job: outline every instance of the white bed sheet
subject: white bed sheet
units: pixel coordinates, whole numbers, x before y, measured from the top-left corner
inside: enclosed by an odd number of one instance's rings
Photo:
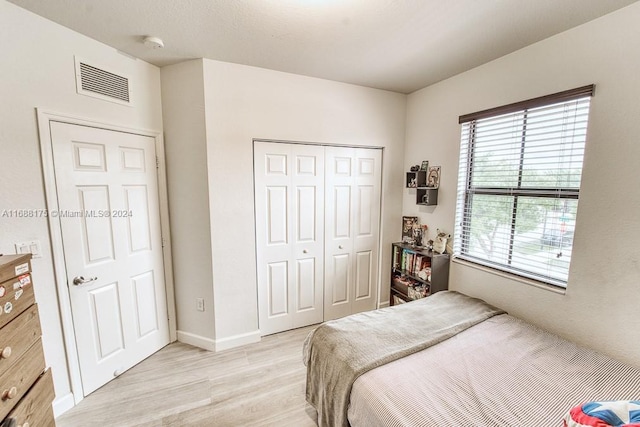
[[[437,345],[365,373],[355,381],[351,392],[348,418],[352,427],[435,426],[503,426],[534,427],[561,426],[563,416],[569,409],[586,401],[640,399],[640,370],[624,364],[546,332],[514,317],[505,314],[493,317]]]

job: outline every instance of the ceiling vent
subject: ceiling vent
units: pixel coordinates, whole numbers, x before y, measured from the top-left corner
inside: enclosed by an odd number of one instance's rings
[[[131,93],[130,78],[108,71],[101,68],[90,64],[83,60],[76,58],[75,65],[77,93],[101,99],[126,105],[131,105]]]

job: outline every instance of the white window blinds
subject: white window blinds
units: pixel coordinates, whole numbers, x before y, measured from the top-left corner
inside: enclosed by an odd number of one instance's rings
[[[590,98],[593,93],[593,85],[582,88],[460,117],[462,125],[454,256],[484,265],[558,286],[566,287],[573,246],[573,238],[579,194],[587,127]]]

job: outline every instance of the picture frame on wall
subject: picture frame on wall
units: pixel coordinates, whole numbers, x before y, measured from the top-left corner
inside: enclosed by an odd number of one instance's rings
[[[427,160],[423,160],[420,169],[420,171],[427,171],[428,169],[429,161]]]
[[[414,241],[414,235],[413,233],[414,227],[419,226],[419,221],[418,217],[414,216],[403,216],[402,235],[402,242],[412,244]]]
[[[439,188],[439,187],[441,168],[440,166],[429,166],[427,176],[427,187],[434,188]]]

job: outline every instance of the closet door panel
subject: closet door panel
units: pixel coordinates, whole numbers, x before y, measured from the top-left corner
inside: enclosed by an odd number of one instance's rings
[[[327,231],[325,241],[325,320],[333,319],[357,312],[374,309],[377,305],[379,228],[380,220],[381,161],[381,150],[337,147],[326,147],[326,197],[325,226]]]
[[[327,147],[325,151],[326,172],[325,177],[325,253],[324,320],[330,320],[351,314],[353,287],[353,271],[352,264],[354,220],[354,201],[353,184],[355,163],[354,158],[355,150],[351,148],[339,147]]]
[[[292,168],[289,147],[266,144],[255,144],[254,151],[255,189],[257,264],[259,318],[261,333],[266,334],[291,328],[290,289],[291,251],[290,217],[291,205],[290,186]]]
[[[292,218],[292,229],[295,234],[291,256],[295,263],[295,268],[291,275],[295,280],[292,296],[293,328],[323,322],[323,275],[322,266],[324,262],[324,159],[324,147],[319,146],[291,144],[294,169],[292,179],[292,185],[295,189],[294,194]]]
[[[381,150],[369,149],[354,149],[354,162],[355,166],[353,182],[354,188],[356,212],[353,226],[355,231],[353,242],[354,264],[354,289],[352,313],[375,309],[377,304],[380,213],[381,189],[381,167],[382,155]]]
[[[256,227],[256,247],[258,286],[259,319],[261,332],[264,335],[321,322],[323,317],[322,278],[324,229],[322,220],[324,209],[324,147],[282,143],[254,142],[254,172]]]

